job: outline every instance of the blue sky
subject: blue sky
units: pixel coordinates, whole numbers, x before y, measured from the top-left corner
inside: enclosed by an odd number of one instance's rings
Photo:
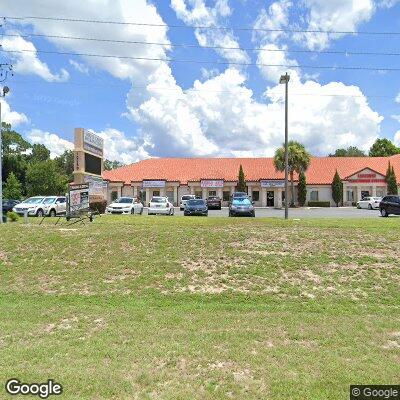
[[[400,56],[328,54],[320,52],[349,52],[400,53],[399,35],[336,34],[308,33],[303,31],[400,32],[400,2],[395,0],[305,0],[301,1],[225,0],[129,0],[80,2],[72,0],[66,6],[46,0],[29,2],[13,0],[1,4],[2,14],[9,17],[36,16],[155,24],[167,26],[147,26],[91,23],[36,19],[6,19],[3,28],[1,61],[13,63],[14,76],[6,80],[13,93],[2,104],[2,118],[10,122],[31,141],[47,144],[54,156],[71,147],[74,126],[91,129],[105,138],[107,157],[128,163],[147,157],[178,156],[270,156],[283,139],[283,87],[277,83],[281,73],[290,72],[290,136],[304,143],[315,155],[325,155],[337,148],[352,145],[367,149],[377,137],[388,137],[400,145],[400,71],[377,71],[306,68],[300,66],[376,67],[400,68]],[[185,60],[196,60],[198,63],[187,63],[54,54],[47,54],[42,51]],[[60,36],[158,43],[186,44],[192,47],[176,47],[54,38],[48,36]],[[225,30],[193,28],[197,26],[229,27]],[[227,50],[220,47],[229,47],[260,50]],[[269,67],[280,63],[289,67]]]

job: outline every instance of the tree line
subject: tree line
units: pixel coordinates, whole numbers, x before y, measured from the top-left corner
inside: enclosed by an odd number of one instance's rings
[[[73,181],[74,157],[73,151],[69,150],[64,151],[61,155],[52,159],[50,156],[50,151],[44,144],[33,144],[28,141],[19,133],[12,129],[11,125],[3,122],[1,127],[2,141],[2,152],[3,158],[2,162],[3,196],[4,199],[20,199],[31,196],[40,195],[62,195],[66,193],[68,187],[68,183]],[[104,169],[112,169],[123,165],[120,162],[105,160],[104,165]]]

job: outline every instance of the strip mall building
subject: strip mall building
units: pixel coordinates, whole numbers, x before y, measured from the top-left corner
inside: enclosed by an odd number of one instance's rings
[[[121,196],[141,196],[144,202],[148,202],[152,196],[167,196],[177,206],[182,195],[193,194],[203,198],[212,195],[216,195],[223,199],[223,205],[227,205],[230,195],[235,191],[239,168],[241,164],[245,174],[248,194],[253,198],[256,206],[269,207],[281,207],[284,196],[284,174],[275,170],[272,158],[155,158],[145,160],[110,171],[103,171],[103,178],[108,181],[107,202]],[[307,201],[330,201],[333,206],[331,185],[336,169],[343,181],[343,199],[345,205],[351,205],[366,196],[385,196],[387,189],[385,177],[389,162],[394,168],[397,177],[400,177],[400,155],[386,157],[313,157],[306,173],[307,185]],[[297,176],[295,176],[295,199],[297,199]]]

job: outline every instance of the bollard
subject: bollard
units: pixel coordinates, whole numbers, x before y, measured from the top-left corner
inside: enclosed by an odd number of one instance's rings
[[[28,222],[28,210],[25,210],[24,213],[24,224],[27,224]]]

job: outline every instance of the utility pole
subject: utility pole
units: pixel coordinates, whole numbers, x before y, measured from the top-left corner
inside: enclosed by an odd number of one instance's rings
[[[288,176],[289,172],[288,157],[288,84],[290,79],[290,75],[286,72],[286,74],[281,76],[279,83],[281,84],[285,84],[285,219],[288,219]]]
[[[3,202],[2,183],[3,179],[2,174],[2,153],[3,149],[2,140],[2,131],[1,108],[1,100],[0,103],[0,205],[1,209],[0,216],[0,224],[4,223],[3,222]],[[0,82],[4,82],[8,76],[8,72],[12,71],[12,66],[9,64],[0,64]],[[9,92],[9,88],[7,86],[3,86],[1,90],[0,97],[5,97],[5,95]]]

